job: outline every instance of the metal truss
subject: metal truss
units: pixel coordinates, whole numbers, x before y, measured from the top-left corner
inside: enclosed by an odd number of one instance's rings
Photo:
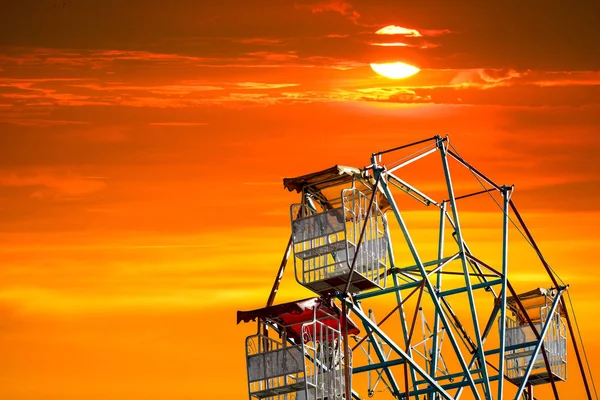
[[[376,190],[383,192],[391,207],[391,212],[399,227],[415,265],[406,267],[396,267],[390,240],[390,273],[394,284],[383,289],[351,295],[337,293],[344,306],[360,319],[368,333],[367,339],[379,362],[369,361],[368,366],[354,367],[354,374],[375,370],[380,371],[378,376],[387,378],[386,386],[395,398],[458,399],[464,393],[475,399],[506,399],[505,382],[516,385],[515,400],[523,396],[533,397],[533,388],[529,379],[537,358],[541,353],[555,398],[559,398],[554,377],[545,347],[545,340],[553,318],[549,317],[541,324],[534,324],[508,279],[508,249],[509,211],[513,211],[547,271],[555,292],[549,312],[550,316],[558,314],[566,286],[560,284],[541,254],[511,199],[514,186],[500,186],[472,166],[450,148],[448,139],[437,136],[431,139],[432,144],[392,168],[387,168],[381,161],[381,155],[401,149],[407,146],[373,154],[369,168],[378,183]],[[464,236],[457,204],[458,200],[487,193],[498,191],[502,197],[502,264],[500,270],[494,269],[471,253]],[[392,187],[428,206],[438,207],[439,211],[438,258],[433,260],[425,260],[421,257],[393,193]],[[438,201],[408,183],[398,175],[403,167],[438,152],[440,156],[447,192],[447,199]],[[392,311],[400,316],[403,336],[398,344],[381,326],[385,319],[378,324],[363,312],[361,302],[395,292],[397,305]],[[507,299],[511,295],[534,338],[530,341],[507,345],[506,335]],[[453,187],[449,159],[453,159],[473,173],[478,180],[486,184],[482,190],[457,197]],[[507,379],[505,355],[512,351],[526,348],[533,349],[522,377],[516,381]],[[459,294],[466,295],[468,324],[464,324],[461,317],[453,310],[454,297]],[[457,249],[445,257],[445,231],[447,225],[453,230]],[[480,291],[492,297],[493,306],[488,315],[477,308]],[[444,336],[449,343],[444,354],[451,352],[455,355],[454,365],[456,372],[450,373],[446,365],[441,347]],[[461,276],[463,284],[447,289],[443,288],[444,276]],[[417,312],[421,314],[423,335],[418,342],[414,333],[417,320]],[[490,346],[486,344],[494,327],[498,332],[497,342]],[[417,298],[412,313],[407,310],[406,300],[412,296]],[[433,322],[433,330],[424,321],[426,307]],[[390,354],[383,354],[382,344],[389,346]],[[449,266],[458,262],[461,268],[452,270]],[[424,352],[416,351],[419,345],[423,346]],[[403,370],[398,374],[398,365],[403,365]],[[427,139],[411,145],[427,143]],[[438,367],[442,361],[444,368]],[[560,312],[564,315],[564,306]]]
[[[567,378],[557,371],[556,351],[563,351],[566,358],[566,333],[564,342],[554,342],[557,321],[566,321],[588,398],[592,399],[588,380],[564,298],[568,286],[561,282],[545,259],[511,198],[515,187],[497,184],[461,157],[446,137],[435,137],[373,154],[370,165],[364,169],[374,183],[366,217],[369,217],[376,194],[383,194],[389,205],[389,212],[382,216],[403,235],[395,239],[396,249],[388,238],[388,269],[376,279],[387,281],[387,285],[364,291],[349,291],[365,229],[365,225],[358,240],[344,290],[339,289],[329,295],[341,304],[345,354],[344,364],[354,366],[345,370],[345,399],[378,396],[381,390],[388,392],[388,398],[433,400],[440,399],[534,399],[533,389],[536,384],[549,383],[555,399],[560,398],[556,382]],[[483,195],[496,196],[502,224],[501,245],[501,266],[495,268],[471,251],[466,238],[468,234],[460,223],[459,202],[464,199]],[[539,259],[549,278],[550,289],[541,293],[536,299],[543,301],[533,312],[532,299],[516,292],[509,279],[509,227],[511,223],[521,232]],[[433,259],[423,258],[405,219],[406,210],[401,207],[398,200],[403,195],[438,211],[437,256]],[[411,184],[402,176],[403,168],[434,154],[439,155],[445,188],[444,198],[437,200]],[[482,186],[480,190],[457,196],[452,180],[451,165],[467,169]],[[288,259],[294,247],[292,234],[266,306],[273,305]],[[372,310],[363,308],[372,301],[380,305],[385,296],[393,296],[393,306],[383,318],[377,321]],[[384,155],[420,145],[426,146],[395,163],[386,165],[382,159]],[[350,317],[357,319],[364,329],[362,337],[354,336],[354,344],[344,326]],[[397,265],[395,255],[401,251],[410,254],[411,265]],[[355,378],[365,374],[367,389],[357,387]],[[397,328],[388,330],[389,320],[396,320]],[[259,325],[259,333],[266,335],[267,325]],[[448,232],[452,233],[452,247],[448,245]],[[420,334],[415,332],[420,324]]]

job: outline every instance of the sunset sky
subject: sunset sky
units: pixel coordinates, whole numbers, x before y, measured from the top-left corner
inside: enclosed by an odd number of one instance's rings
[[[283,189],[282,179],[340,164],[363,167],[373,152],[440,134],[447,135],[463,156],[501,184],[516,184],[514,199],[551,264],[568,284],[593,369],[600,374],[600,302],[597,271],[600,216],[600,3],[591,1],[402,1],[356,0],[278,1],[0,0],[0,375],[0,398],[10,400],[171,400],[247,398],[244,339],[256,329],[252,324],[235,326],[235,311],[263,306],[290,234],[289,205],[299,198]],[[405,62],[421,70],[407,79],[390,79],[373,72],[369,63]],[[523,263],[512,270],[525,291],[536,287],[540,264]],[[290,268],[277,301],[289,301],[311,295],[296,283]],[[569,388],[583,398],[574,356],[570,353]],[[394,36],[374,33],[390,24],[407,30]]]

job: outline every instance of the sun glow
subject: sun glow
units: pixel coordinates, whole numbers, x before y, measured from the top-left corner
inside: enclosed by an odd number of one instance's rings
[[[394,25],[390,25],[385,27],[384,27],[375,32],[376,34],[383,35],[403,35],[409,37],[420,37],[422,36],[419,31]]]
[[[376,46],[391,47],[410,47],[408,44],[400,42],[390,42],[386,43],[372,43],[370,44]]]
[[[393,79],[400,79],[409,77],[417,73],[421,70],[414,66],[401,62],[395,62],[393,63],[386,63],[378,64],[374,63],[370,64],[371,68],[377,73],[388,78]]]

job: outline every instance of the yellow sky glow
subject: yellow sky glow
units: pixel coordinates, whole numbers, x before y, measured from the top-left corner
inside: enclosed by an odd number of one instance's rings
[[[377,73],[383,76],[387,77],[391,79],[400,79],[409,77],[419,72],[420,70],[419,68],[402,62],[396,62],[392,63],[380,63],[382,64],[374,63],[370,64],[371,68]]]
[[[371,45],[375,46],[394,47],[408,47],[409,45],[405,43],[399,42],[391,42],[389,43],[371,43]]]
[[[384,27],[375,32],[376,34],[383,35],[402,35],[410,37],[421,37],[420,32],[414,29],[406,28],[394,25],[391,25]]]

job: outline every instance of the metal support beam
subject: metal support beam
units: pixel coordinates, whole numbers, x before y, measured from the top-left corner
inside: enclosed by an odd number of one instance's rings
[[[385,359],[383,351],[380,346],[373,334],[372,328],[362,320],[365,330],[369,336],[369,340],[372,345],[375,352],[380,362],[379,364],[383,369],[390,384],[395,397],[398,397],[400,394],[399,388],[394,376],[389,367],[396,364],[387,365],[388,361]],[[356,308],[362,311],[360,303],[356,303]],[[353,368],[352,373],[358,373]],[[343,301],[342,305],[346,304]]]
[[[381,362],[363,366],[353,367],[352,372],[353,374],[357,374],[361,373],[375,370],[383,368],[386,368],[398,365],[404,364],[406,360],[402,359],[396,359],[398,360],[393,360]]]
[[[482,340],[485,344],[487,337],[491,331],[494,322],[499,311],[498,300],[496,300],[494,307],[490,315],[487,323],[482,335]],[[457,391],[455,395],[455,400],[459,399],[462,393],[464,387],[460,387]],[[469,367],[471,369],[477,358],[475,354],[474,354],[471,359],[469,363]],[[486,351],[486,355],[488,354]],[[463,381],[465,380],[463,377]],[[502,399],[497,399],[500,400]]]
[[[445,227],[445,217],[447,202],[443,201],[441,204],[438,243],[438,252],[437,256],[439,261],[436,276],[436,285],[435,287],[438,292],[441,291],[443,281],[442,279],[443,275],[441,274],[443,266],[442,260],[444,253]],[[431,376],[435,379],[437,368],[439,355],[438,354],[440,344],[439,333],[440,320],[437,308],[434,312],[432,347],[432,351],[430,371]],[[429,396],[429,400],[436,400],[437,395],[433,394]]]
[[[360,293],[353,297],[357,300],[361,300],[369,298],[396,292],[400,292],[400,291],[417,287],[421,285],[421,281],[417,281],[399,285],[395,284],[394,286],[383,289],[368,292]]]
[[[502,279],[501,277],[502,286],[500,296],[499,352],[499,360],[498,371],[500,376],[503,377],[505,372],[506,319],[507,294],[508,252],[508,224],[509,220],[508,215],[508,211],[510,195],[513,192],[503,185],[502,192],[504,201],[503,208],[503,228],[502,251]],[[498,384],[498,399],[503,399],[504,395],[504,379],[499,379]]]
[[[433,148],[421,154],[411,158],[404,162],[388,170],[388,173],[391,173],[408,165],[420,159],[425,157],[430,154],[434,153],[436,150],[435,146]]]
[[[499,279],[497,280],[496,280],[484,282],[477,284],[471,286],[471,289],[474,290],[482,288],[485,288],[503,283],[503,279]],[[447,291],[440,292],[439,295],[443,297],[459,293],[463,293],[468,291],[468,288],[464,287],[459,288],[447,290]]]
[[[402,328],[402,332],[405,345],[409,345],[408,338],[408,328],[404,312],[404,304],[407,300],[417,289],[417,286],[407,297],[403,298],[401,291],[396,291],[395,294],[397,305],[397,309],[400,321]],[[388,247],[389,259],[391,270],[395,270],[395,260],[392,242],[388,235]],[[414,369],[409,368],[409,370],[413,386],[414,386],[417,379]],[[394,284],[397,288],[398,284],[398,277],[395,272],[392,276]],[[408,356],[413,357],[412,348],[408,347]],[[389,236],[389,229],[388,234]]]
[[[374,153],[373,152],[372,159],[375,160],[376,156],[378,156],[395,151],[414,146],[420,144],[435,140],[436,138],[437,137],[433,137],[422,140],[390,149]]]
[[[429,196],[425,194],[411,185],[405,181],[395,176],[394,174],[388,173],[389,184],[390,183],[417,200],[427,206],[432,204],[440,208],[440,204],[434,200]]]
[[[456,382],[444,385],[442,385],[442,388],[446,390],[452,389],[459,388],[466,385],[465,383],[461,381],[462,382]],[[424,389],[416,391],[410,394],[419,394],[430,393],[436,389],[432,388],[427,388],[429,389]],[[495,375],[495,376],[488,377],[490,381],[495,381],[499,379],[499,375]],[[482,384],[483,382],[483,378],[478,378],[480,379],[475,380],[476,384]]]
[[[476,276],[480,282],[485,282],[487,280],[485,275],[481,269],[480,264],[474,259],[470,259],[469,262],[476,274],[471,275]],[[465,255],[468,259],[471,252],[469,247],[463,237],[462,242],[465,251],[466,251]],[[455,223],[452,218],[448,212],[446,212],[447,219],[452,227],[456,233],[456,228]],[[454,237],[454,238],[458,245],[458,237]],[[492,294],[497,297],[492,288],[491,290]]]
[[[412,348],[408,345],[410,345],[408,337],[408,328],[406,319],[404,311],[404,303],[417,289],[416,287],[415,290],[408,295],[407,297],[403,298],[401,292],[399,291],[396,292],[396,300],[398,304],[398,311],[402,328],[403,337],[405,346],[407,346],[409,356],[413,358]],[[413,385],[414,387],[416,380],[416,374],[413,368],[409,368],[409,371]],[[397,284],[399,278],[394,273],[393,278],[394,283]]]
[[[570,317],[567,311],[565,301],[561,297],[561,302],[562,308],[564,312],[566,321],[574,348],[580,371],[587,395],[589,400],[592,400],[591,390],[590,389],[586,374],[581,357],[578,346],[574,330],[571,323]]]
[[[482,173],[467,162],[464,159],[454,152],[450,150],[447,150],[447,154],[454,158],[457,161],[468,169],[477,176],[485,181],[494,188],[499,191],[501,190],[500,186],[498,185],[489,178]]]
[[[392,340],[374,323],[363,313],[361,309],[352,304],[347,298],[342,301],[345,302],[347,307],[359,317],[363,323],[367,325],[394,351],[416,370],[418,374],[424,378],[430,385],[441,394],[444,399],[452,400],[452,398],[434,379],[399,346]]]
[[[425,269],[405,223],[392,195],[385,179],[382,182],[382,190],[390,203],[391,208],[397,220],[415,263],[418,267],[425,282],[425,287],[430,296],[436,310],[440,316],[443,325],[461,366],[468,380],[474,396],[477,400],[481,400],[474,381],[473,377],[469,374],[469,370],[460,348],[452,330],[452,326],[446,317],[440,303],[440,299],[437,295],[434,286],[427,277],[427,273]]]
[[[483,378],[483,385],[486,398],[491,399],[491,389],[483,350],[483,346],[474,296],[470,279],[468,262],[465,254],[465,250],[458,213],[453,187],[449,167],[447,156],[447,150],[440,137],[438,140],[438,147],[440,151],[447,187],[449,199],[455,226],[464,274],[473,325],[475,337],[477,344],[477,351]]]

